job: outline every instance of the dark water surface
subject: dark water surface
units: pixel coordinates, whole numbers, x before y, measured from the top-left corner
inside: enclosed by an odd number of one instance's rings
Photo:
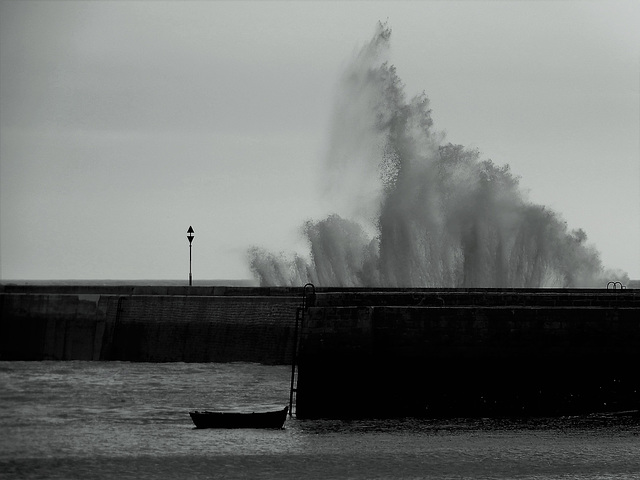
[[[195,430],[187,413],[193,409],[259,410],[280,408],[288,403],[289,367],[241,363],[219,364],[92,362],[0,362],[0,478],[71,478],[94,479],[127,478],[403,478],[449,479],[477,478],[494,479],[640,479],[640,420],[627,416],[603,415],[527,420],[451,420],[303,421],[288,418],[284,430]]]

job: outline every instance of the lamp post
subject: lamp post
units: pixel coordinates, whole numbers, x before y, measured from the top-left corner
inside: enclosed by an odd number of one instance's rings
[[[192,227],[190,226],[187,232],[187,238],[189,242],[189,286],[192,286],[192,276],[191,267],[192,255],[191,253],[192,243],[194,236],[194,231]]]

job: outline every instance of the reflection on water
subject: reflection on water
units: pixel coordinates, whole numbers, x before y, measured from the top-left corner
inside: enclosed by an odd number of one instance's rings
[[[411,419],[342,421],[288,419],[284,430],[195,430],[187,413],[193,409],[257,410],[279,408],[288,403],[289,367],[248,364],[140,364],[117,362],[0,362],[0,477],[15,478],[293,478],[498,478],[546,479],[551,478],[610,479],[640,477],[640,419],[632,416],[599,416],[509,420],[484,419],[424,420]]]

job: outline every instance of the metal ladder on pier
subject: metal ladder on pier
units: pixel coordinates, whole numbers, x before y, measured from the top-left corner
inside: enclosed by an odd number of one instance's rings
[[[305,312],[307,308],[307,290],[309,287],[312,291],[312,295],[315,296],[315,287],[312,283],[308,283],[303,286],[302,305],[296,309],[296,320],[294,332],[294,337],[292,355],[291,377],[289,407],[289,417],[293,416],[296,404],[298,373],[297,369],[299,342],[300,344],[299,336],[304,320]]]

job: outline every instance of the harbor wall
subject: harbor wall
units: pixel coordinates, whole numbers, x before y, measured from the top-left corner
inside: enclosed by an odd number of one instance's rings
[[[640,409],[640,290],[483,290],[402,291],[318,293],[308,300],[298,361],[299,366],[296,399],[297,417],[304,418],[423,416],[432,417],[473,417],[563,415]]]
[[[296,413],[300,418],[335,417],[445,416],[553,415],[640,409],[640,290],[410,289],[317,289],[307,292],[297,362]],[[290,364],[294,352],[296,311],[302,303],[303,288],[209,287],[0,286],[0,360],[91,360],[217,362],[245,361],[272,364]]]
[[[291,362],[296,309],[301,301],[300,293],[294,289],[268,289],[233,287],[110,287],[88,286],[79,287],[15,286],[5,285],[0,293],[0,360],[91,360],[215,362],[247,361],[269,364],[287,364]]]

